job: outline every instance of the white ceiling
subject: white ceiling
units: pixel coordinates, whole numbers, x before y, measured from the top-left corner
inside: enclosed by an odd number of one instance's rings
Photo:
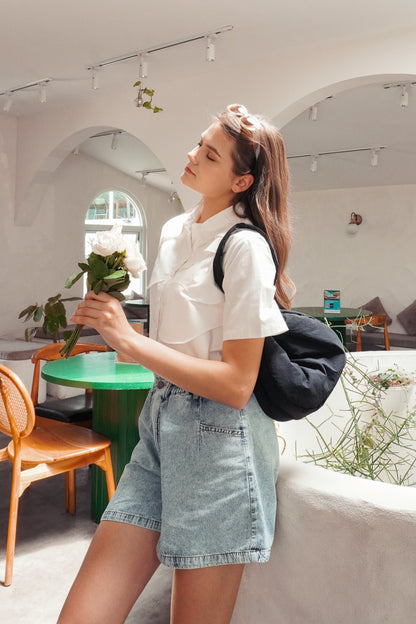
[[[37,88],[16,92],[10,114],[29,115],[47,107],[51,109],[64,106],[80,100],[90,101],[97,95],[91,88],[91,73],[86,68],[106,59],[215,30],[220,26],[233,25],[233,30],[218,37],[216,43],[216,61],[223,67],[253,59],[306,52],[338,42],[346,42],[416,26],[416,3],[412,0],[365,0],[314,0],[257,0],[254,4],[237,0],[212,0],[208,3],[195,0],[141,0],[73,0],[69,3],[41,0],[35,2],[0,0],[0,93],[43,78],[53,78],[47,89],[47,103],[40,104]],[[317,121],[311,122],[304,113],[283,128],[289,155],[383,145],[379,167],[369,167],[367,152],[319,158],[318,171],[313,175],[309,170],[309,159],[290,159],[294,188],[298,190],[386,183],[414,183],[415,153],[413,138],[416,118],[416,85],[412,89],[407,110],[399,110],[399,90],[374,85],[342,93],[321,103]],[[101,143],[112,138],[92,139],[80,149],[132,175],[136,170],[162,166],[142,143],[124,134],[120,136],[118,150],[104,149]],[[212,70],[210,63],[204,63],[204,42],[195,42],[151,54],[148,58],[155,83],[168,77],[174,63],[175,72],[190,77]],[[137,79],[137,60],[102,69],[99,73],[100,91],[116,89],[118,85]]]
[[[316,173],[310,170],[312,158],[289,158],[293,190],[308,190],[416,183],[416,84],[409,88],[409,106],[405,108],[400,106],[401,87],[384,88],[387,83],[379,83],[345,91],[318,104],[318,115],[316,121],[309,120],[309,108],[281,129],[286,145],[288,156],[309,155],[318,155]],[[371,166],[371,150],[318,156],[325,152],[384,147],[379,151],[378,166]]]

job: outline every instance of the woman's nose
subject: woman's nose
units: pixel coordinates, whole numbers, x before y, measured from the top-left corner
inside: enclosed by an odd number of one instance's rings
[[[197,145],[194,149],[189,152],[188,152],[187,156],[190,162],[195,163],[196,161],[196,157],[198,149],[198,147]]]

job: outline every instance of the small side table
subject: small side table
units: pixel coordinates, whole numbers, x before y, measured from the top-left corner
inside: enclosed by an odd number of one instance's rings
[[[138,427],[138,419],[149,390],[153,384],[154,376],[152,372],[138,364],[116,363],[116,352],[99,353],[93,352],[46,363],[41,372],[42,377],[50,382],[74,387],[93,388],[93,429],[112,439],[111,450],[115,482],[117,484],[135,446],[139,440]],[[98,522],[108,502],[104,475],[100,469],[93,467],[92,495],[92,518]]]

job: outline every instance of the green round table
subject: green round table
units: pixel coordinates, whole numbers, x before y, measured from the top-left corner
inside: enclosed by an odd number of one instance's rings
[[[130,459],[132,451],[139,440],[138,427],[138,419],[149,390],[153,384],[154,376],[152,372],[138,364],[117,363],[115,352],[91,352],[87,354],[82,354],[46,363],[42,368],[41,375],[46,381],[61,385],[84,388],[93,388],[93,416],[92,425],[94,430],[105,435],[112,440],[111,451],[115,482],[118,483],[125,465]],[[104,473],[93,465],[92,494],[92,518],[98,522],[108,502]]]
[[[323,306],[308,306],[306,307],[295,307],[294,310],[307,314],[314,317],[323,322],[327,321],[330,326],[339,336],[343,344],[346,345],[346,331],[345,320],[369,315],[372,313],[361,308],[341,308],[340,313],[332,313],[324,312]]]

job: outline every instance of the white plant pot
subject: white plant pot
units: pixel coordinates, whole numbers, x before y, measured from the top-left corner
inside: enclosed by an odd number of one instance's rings
[[[414,395],[415,384],[411,384],[407,386],[391,386],[385,391],[381,393],[379,398],[380,404],[386,415],[396,414],[401,417],[406,417],[406,415],[414,409],[415,400]]]

